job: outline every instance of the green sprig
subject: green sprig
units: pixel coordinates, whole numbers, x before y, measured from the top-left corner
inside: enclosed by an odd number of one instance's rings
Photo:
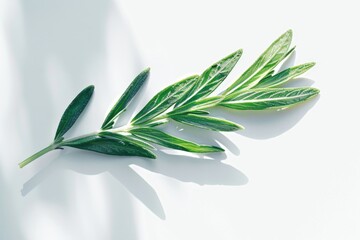
[[[242,50],[236,51],[212,65],[199,75],[190,76],[167,87],[155,95],[135,116],[128,124],[120,127],[115,127],[115,123],[120,116],[124,112],[145,82],[149,75],[150,69],[148,68],[141,72],[132,82],[109,112],[98,131],[78,137],[68,139],[64,138],[65,133],[71,128],[90,101],[95,87],[90,85],[79,93],[66,109],[59,123],[53,143],[20,163],[21,168],[50,151],[67,147],[82,149],[111,155],[126,156],[138,156],[148,158],[156,158],[154,145],[160,145],[164,147],[190,152],[200,153],[223,152],[221,147],[195,143],[169,134],[157,128],[171,120],[191,126],[213,131],[235,131],[243,129],[242,125],[218,117],[210,116],[209,109],[217,106],[239,110],[285,109],[310,99],[318,94],[320,90],[309,87],[285,88],[281,86],[312,68],[316,64],[308,63],[288,68],[278,73],[275,72],[275,68],[294,51],[295,47],[290,48],[293,31],[289,30],[272,43],[258,59],[236,80],[220,95],[210,96],[228,76],[242,55]]]

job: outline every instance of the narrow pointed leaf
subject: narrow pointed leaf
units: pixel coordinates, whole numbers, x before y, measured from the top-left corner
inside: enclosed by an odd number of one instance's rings
[[[154,150],[155,148],[151,145],[143,141],[138,140],[132,137],[131,136],[131,135],[126,136],[118,133],[115,133],[106,131],[104,132],[99,133],[99,136],[106,138],[117,140],[119,141],[131,143],[140,147],[150,150]]]
[[[168,134],[162,131],[156,129],[150,128],[139,128],[131,130],[131,133],[138,137],[150,142],[170,148],[190,152],[202,153],[215,152],[221,152],[225,151],[222,148],[215,146],[202,145],[185,140]]]
[[[119,99],[115,104],[106,117],[102,125],[101,129],[108,129],[112,128],[117,119],[122,112],[124,112],[127,107],[138,92],[141,88],[148,77],[149,76],[150,68],[147,68],[138,75],[131,83]]]
[[[222,100],[223,98],[223,96],[212,96],[214,97],[209,97],[197,100],[186,104],[177,108],[166,114],[168,115],[168,116],[191,112],[198,111],[202,111],[205,109],[206,109],[217,106]]]
[[[149,120],[152,119],[165,111],[175,104],[183,95],[184,93],[188,91],[198,76],[192,76],[187,78],[169,86],[155,95],[137,115],[132,119],[132,124],[140,124],[144,123]]]
[[[191,114],[183,114],[181,115],[175,115],[170,117],[173,119],[179,122],[192,126],[209,130],[216,131],[235,131],[243,129],[243,127],[242,126],[230,121],[223,119],[212,117],[199,115]]]
[[[193,111],[189,112],[189,114],[200,115],[206,115],[211,114],[207,111],[201,110],[196,110],[198,111]]]
[[[272,76],[263,79],[254,87],[259,88],[271,88],[279,86],[300,75],[304,73],[310,69],[316,64],[314,63],[307,63],[305,64],[304,64],[292,67],[285,70]]]
[[[272,71],[292,50],[288,51],[291,43],[292,37],[292,32],[293,31],[289,30],[272,43],[268,49],[255,61],[255,63],[248,68],[225,92],[225,94],[229,94],[233,92],[237,91],[241,89],[244,90],[249,89],[256,85],[260,80],[268,75],[268,73]]]
[[[63,114],[59,123],[54,139],[55,141],[61,138],[73,125],[79,117],[87,105],[90,100],[94,90],[94,86],[90,85],[81,91],[73,100],[66,109]]]
[[[240,58],[242,54],[242,50],[238,50],[221,60],[215,63],[203,72],[197,80],[189,91],[185,93],[183,97],[176,103],[175,107],[180,106],[185,104],[207,96],[213,92],[225,79],[234,67]]]
[[[267,109],[282,108],[286,107],[302,102],[315,96],[319,93],[318,89],[307,87],[303,88],[283,88],[261,89],[254,89],[246,91],[242,91],[234,93],[226,97],[220,104],[222,106],[239,110],[262,110]]]
[[[282,58],[279,62],[280,62],[290,56],[295,50],[296,46],[295,46],[291,48]],[[263,78],[258,81],[259,82],[263,81],[265,79],[273,76],[275,72],[275,70],[271,70],[271,71],[267,73],[267,75],[263,77]],[[259,83],[258,84],[253,86],[253,88],[257,87]]]
[[[80,149],[92,151],[110,155],[127,156],[138,156],[150,158],[157,158],[152,152],[147,149],[129,142],[125,141],[121,141],[113,139],[103,138],[93,135],[69,142],[65,142],[61,145]]]

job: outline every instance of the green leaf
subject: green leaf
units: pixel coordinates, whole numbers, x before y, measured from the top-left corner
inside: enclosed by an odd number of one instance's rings
[[[133,144],[146,149],[150,150],[154,150],[155,148],[151,145],[145,142],[134,138],[130,135],[124,135],[117,133],[105,131],[104,132],[100,132],[99,135],[101,137],[117,140],[124,142],[132,143]]]
[[[296,77],[304,73],[310,69],[316,64],[314,63],[308,63],[304,64],[292,67],[285,70],[272,76],[263,79],[254,87],[259,88],[269,88],[276,87],[283,84]]]
[[[196,110],[198,111],[193,111],[189,112],[189,114],[202,115],[206,115],[211,114],[207,111],[201,110]]]
[[[209,130],[218,131],[236,131],[244,128],[242,126],[230,121],[223,119],[212,117],[199,115],[191,114],[183,114],[181,115],[175,115],[170,117],[173,119],[179,122],[192,126]]]
[[[228,75],[234,67],[240,58],[242,54],[242,50],[238,50],[221,60],[215,63],[203,72],[197,80],[189,91],[185,93],[183,97],[176,103],[175,107],[185,105],[185,104],[207,96],[213,92],[224,80]]]
[[[223,98],[223,96],[212,96],[214,97],[209,97],[201,99],[191,102],[187,103],[187,104],[174,109],[170,112],[166,114],[169,116],[176,115],[178,114],[192,112],[196,111],[200,111],[205,112],[202,110],[217,106],[222,100]]]
[[[140,156],[150,158],[156,158],[152,150],[156,144],[169,148],[198,153],[221,152],[225,150],[220,147],[200,144],[170,135],[156,127],[172,120],[195,127],[216,131],[235,131],[244,128],[240,125],[225,119],[209,116],[209,108],[220,106],[241,110],[252,110],[283,109],[308,100],[319,94],[319,90],[311,87],[293,88],[277,88],[281,85],[302,74],[314,66],[314,62],[288,68],[276,73],[279,64],[291,55],[296,47],[290,48],[293,32],[289,30],[272,43],[262,54],[234,83],[218,96],[210,96],[228,76],[242,55],[242,50],[237,51],[210,66],[199,76],[192,76],[171,85],[156,94],[135,116],[129,123],[121,127],[113,129],[115,124],[121,113],[123,113],[144,84],[149,74],[149,68],[142,71],[131,83],[106,116],[100,130],[72,139],[64,140],[64,135],[75,123],[88,104],[94,91],[94,86],[89,86],[79,93],[66,109],[61,119],[55,135],[54,141],[48,146],[22,161],[18,166],[23,167],[50,151],[64,147],[72,147],[111,155],[126,156]]]
[[[282,88],[260,89],[254,89],[243,91],[236,92],[224,98],[220,105],[222,106],[239,110],[262,110],[267,109],[282,108],[290,106],[304,101],[315,96],[319,93],[318,89],[307,87],[302,88]]]
[[[148,69],[143,70],[131,83],[122,95],[115,104],[106,117],[102,125],[101,129],[111,129],[119,116],[122,112],[124,112],[127,107],[143,85],[146,80],[149,76],[150,68],[146,68]]]
[[[229,88],[227,88],[224,94],[228,94],[240,90],[244,90],[249,89],[256,85],[260,80],[268,75],[286,56],[294,50],[288,51],[292,38],[292,32],[293,31],[289,30],[282,35],[270,45],[270,46],[255,62],[255,63],[248,68]]]
[[[76,140],[63,142],[60,146],[66,146],[86,150],[97,152],[110,155],[127,156],[137,156],[151,158],[157,158],[152,152],[147,149],[129,142],[125,141],[121,141],[113,139],[99,137],[95,135],[90,136],[81,138]]]
[[[152,119],[165,111],[178,101],[182,97],[185,92],[187,92],[197,78],[199,76],[192,76],[187,78],[169,86],[155,95],[137,115],[132,119],[132,124],[137,125],[144,123]]]
[[[157,129],[149,128],[137,128],[130,131],[133,134],[138,137],[150,142],[170,148],[180,150],[191,152],[200,153],[217,152],[221,152],[225,151],[222,148],[215,146],[200,145],[189,141],[172,136],[164,132]]]
[[[56,141],[62,137],[73,125],[79,117],[87,105],[90,100],[94,90],[94,86],[90,85],[81,91],[75,98],[66,109],[62,116],[57,129],[54,140]]]

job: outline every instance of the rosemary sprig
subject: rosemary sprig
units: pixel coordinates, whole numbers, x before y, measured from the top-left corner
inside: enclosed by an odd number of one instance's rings
[[[112,155],[125,156],[137,156],[149,158],[156,158],[154,153],[155,145],[159,145],[169,148],[191,152],[200,153],[221,152],[225,150],[217,146],[203,145],[173,136],[157,128],[157,126],[164,124],[171,120],[196,127],[214,131],[235,131],[243,129],[241,125],[221,118],[210,116],[208,109],[217,106],[239,110],[284,109],[307,100],[317,95],[319,90],[311,87],[283,88],[282,85],[307,71],[314,66],[314,62],[292,67],[275,74],[275,68],[295,50],[290,47],[293,32],[289,30],[272,43],[267,50],[235,81],[222,93],[216,96],[210,96],[213,91],[222,83],[234,67],[242,55],[242,50],[238,50],[210,66],[201,74],[188,77],[167,87],[155,95],[135,116],[128,124],[120,127],[113,127],[116,121],[129,105],[148,77],[150,69],[148,68],[141,72],[132,82],[110,111],[98,131],[74,138],[64,139],[64,135],[74,124],[87,105],[94,91],[94,86],[90,86],[81,91],[70,104],[65,111],[61,119],[53,141],[49,146],[31,156],[18,164],[21,168],[50,151],[66,147],[70,147]]]

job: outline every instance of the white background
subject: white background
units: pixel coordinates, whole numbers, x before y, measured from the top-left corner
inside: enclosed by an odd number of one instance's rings
[[[360,239],[359,92],[359,64],[360,44],[358,1],[315,1],[311,0],[295,1],[282,0],[264,1],[197,1],[71,0],[10,0],[1,2],[0,60],[0,239],[11,240],[73,239],[178,240],[182,239],[307,240],[351,240]],[[199,73],[211,64],[239,48],[244,48],[244,54],[236,68],[223,85],[230,84],[273,40],[290,28],[294,30],[294,43],[297,47],[296,53],[286,62],[286,66],[312,61],[318,62],[316,66],[295,84],[318,87],[321,91],[320,97],[298,107],[281,112],[231,113],[220,110],[219,114],[244,125],[247,130],[229,134],[217,134],[186,127],[179,135],[205,143],[215,144],[214,140],[227,149],[226,154],[211,155],[215,159],[160,153],[156,161],[138,158],[112,157],[70,149],[52,152],[20,170],[17,163],[51,142],[64,108],[81,89],[90,84],[95,84],[96,91],[88,109],[67,136],[73,136],[98,129],[112,102],[119,96],[135,75],[148,66],[152,68],[150,80],[131,109],[138,109],[159,90],[171,83],[191,74]],[[174,125],[168,128],[174,133],[182,127]]]

